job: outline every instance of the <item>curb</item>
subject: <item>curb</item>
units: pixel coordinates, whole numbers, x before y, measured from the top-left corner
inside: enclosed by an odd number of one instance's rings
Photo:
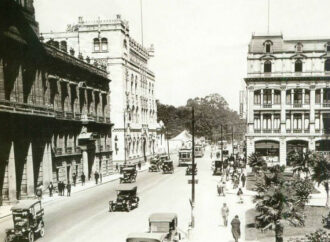
[[[116,181],[117,180],[121,177],[118,174],[118,177],[111,179],[107,181],[101,183],[97,185],[95,184],[94,186],[88,187],[85,189],[84,189],[71,193],[74,194],[89,190],[93,188],[95,188],[104,184],[105,184]],[[55,199],[43,202],[42,201],[43,205],[50,204],[53,202],[56,202],[60,200],[61,199]],[[8,214],[1,216],[0,215],[0,220],[4,219],[12,215],[10,212],[9,214]],[[140,169],[142,170],[138,170],[138,174],[139,173],[143,172],[148,171],[148,167],[144,168]]]

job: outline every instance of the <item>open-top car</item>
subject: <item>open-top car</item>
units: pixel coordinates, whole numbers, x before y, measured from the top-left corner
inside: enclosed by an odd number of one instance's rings
[[[160,171],[160,160],[156,158],[152,158],[150,161],[149,171],[152,172],[156,172]]]
[[[14,228],[10,229],[6,231],[6,237],[5,242],[18,241],[22,241],[26,240],[30,242],[34,241],[36,235],[43,237],[45,233],[43,217],[44,213],[44,209],[42,208],[41,201],[37,200],[21,200],[20,203],[12,207],[11,211],[12,211],[13,220]]]
[[[213,175],[222,175],[222,169],[223,165],[221,160],[215,160],[214,163]]]
[[[163,162],[162,169],[164,174],[168,173],[172,174],[174,173],[174,169],[173,162],[172,160],[166,160]]]
[[[193,170],[193,165],[188,165],[186,169],[186,175],[192,175],[194,171],[194,175],[197,175],[197,166],[198,165],[194,164],[194,168]]]
[[[134,166],[130,167],[126,167],[122,169],[122,177],[120,177],[120,183],[131,183],[136,181],[137,173],[136,167]]]
[[[118,188],[116,189],[117,195],[117,197],[115,201],[109,201],[109,212],[118,211],[118,210],[123,211],[128,211],[128,212],[133,208],[137,208],[139,204],[139,198],[137,195],[137,186],[136,186],[129,184],[120,184]]]

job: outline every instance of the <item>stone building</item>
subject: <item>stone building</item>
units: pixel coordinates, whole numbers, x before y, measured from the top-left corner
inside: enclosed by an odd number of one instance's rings
[[[155,95],[155,74],[148,68],[149,60],[153,55],[153,48],[147,49],[133,39],[130,35],[128,22],[121,19],[119,14],[116,19],[106,20],[97,20],[87,21],[80,17],[77,24],[68,25],[66,32],[54,32],[42,34],[45,40],[52,40],[60,45],[69,46],[92,61],[106,65],[110,74],[112,88],[111,97],[112,101],[111,118],[114,124],[113,134],[112,138],[114,150],[113,155],[114,161],[122,163],[126,160],[129,163],[135,163],[141,160],[146,160],[156,153],[157,149],[157,109]]]
[[[284,39],[282,35],[253,35],[249,45],[247,60],[248,73],[245,79],[247,98],[247,153],[258,152],[274,163],[286,164],[287,153],[292,150],[304,150],[308,149],[326,153],[330,153],[330,38],[308,39]]]
[[[33,4],[33,0],[19,1],[5,0],[0,2],[0,170],[0,205],[5,203],[14,202],[18,199],[33,197],[35,193],[35,188],[41,181],[45,189],[51,181],[56,184],[59,180],[72,183],[72,174],[76,173],[79,178],[83,171],[88,179],[94,171],[99,171],[104,176],[110,174],[112,169],[109,81],[105,67],[97,67],[75,57],[73,51],[69,54],[64,46],[58,47],[55,42],[44,43],[39,39],[38,24],[35,20]]]

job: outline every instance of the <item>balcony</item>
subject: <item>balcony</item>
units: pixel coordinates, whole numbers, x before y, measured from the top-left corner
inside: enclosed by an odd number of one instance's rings
[[[302,103],[294,103],[293,106],[295,108],[302,108],[303,107]]]
[[[276,133],[280,133],[280,129],[274,129],[273,132]]]
[[[75,117],[74,116],[73,112],[66,112],[65,115],[66,118],[71,120]]]
[[[55,148],[55,155],[62,155],[62,148]]]
[[[270,129],[263,129],[263,133],[272,133],[272,130]]]
[[[68,154],[72,154],[73,148],[71,147],[67,147],[66,150],[67,155]]]
[[[310,130],[309,129],[305,129],[304,132],[305,133],[310,133]]]
[[[302,133],[302,129],[295,129],[294,128],[293,133]]]
[[[322,107],[326,108],[330,108],[330,102],[324,102],[322,105]]]
[[[265,108],[272,108],[272,104],[268,104],[264,103],[262,107]]]

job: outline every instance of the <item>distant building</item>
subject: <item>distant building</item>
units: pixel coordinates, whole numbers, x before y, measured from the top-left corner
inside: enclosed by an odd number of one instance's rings
[[[309,149],[325,153],[330,153],[330,38],[310,39],[284,39],[282,35],[253,35],[249,45],[249,49],[247,58],[248,64],[248,73],[245,79],[247,100],[247,154],[254,152],[260,153],[270,161],[275,163],[286,164],[287,153],[293,150]]]
[[[0,149],[0,204],[14,202],[18,199],[34,197],[36,186],[42,182],[45,189],[51,181],[56,185],[57,181],[72,182],[72,176],[75,172],[79,178],[83,171],[87,179],[91,178],[92,172],[97,171],[105,176],[112,173],[112,162],[109,81],[105,69],[87,63],[80,59],[75,57],[73,51],[69,54],[63,45],[59,46],[54,42],[43,43],[39,39],[38,24],[35,20],[33,4],[33,0],[21,1],[4,0],[0,2]]]
[[[104,20],[87,21],[80,17],[78,23],[74,25],[69,25],[65,32],[43,33],[45,41],[53,40],[64,48],[72,48],[84,58],[91,62],[95,62],[101,64],[106,65],[111,81],[112,91],[111,95],[112,105],[110,116],[114,123],[113,136],[114,151],[113,153],[115,162],[124,162],[126,156],[127,163],[135,163],[141,160],[147,160],[157,152],[157,109],[155,95],[155,74],[148,68],[149,61],[152,56],[154,51],[152,45],[148,50],[133,39],[130,35],[128,22],[121,19],[119,14],[116,19]],[[125,144],[124,139],[126,139],[126,153],[125,150]]]

